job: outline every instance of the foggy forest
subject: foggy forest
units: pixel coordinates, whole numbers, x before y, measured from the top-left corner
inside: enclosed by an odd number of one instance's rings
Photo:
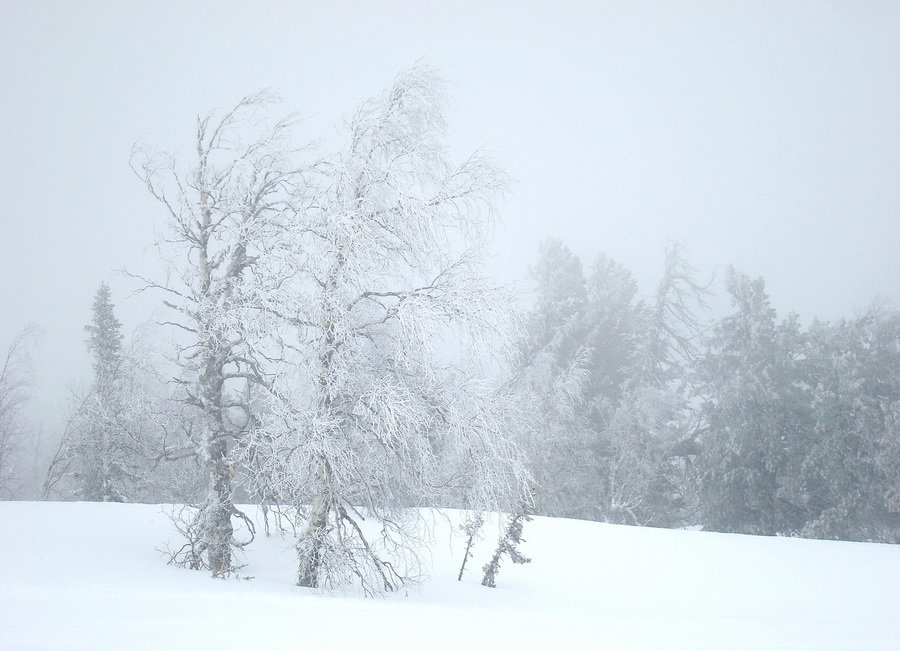
[[[326,130],[276,86],[256,85],[228,97],[213,95],[171,129],[129,132],[130,148],[115,160],[119,220],[140,219],[141,250],[94,276],[62,270],[66,290],[34,298],[48,305],[59,295],[58,318],[39,317],[4,298],[0,383],[0,517],[9,540],[0,545],[6,589],[0,635],[13,648],[231,648],[253,643],[290,649],[305,636],[319,648],[358,648],[368,641],[371,648],[424,648],[449,618],[464,618],[450,647],[509,644],[538,649],[556,639],[565,648],[882,648],[895,641],[900,531],[900,324],[895,277],[853,286],[852,300],[819,317],[806,303],[793,307],[783,266],[766,267],[743,254],[713,265],[715,241],[657,228],[647,241],[628,235],[639,256],[602,236],[630,220],[624,213],[590,230],[551,227],[567,214],[546,215],[543,230],[516,218],[517,197],[548,191],[539,180],[476,140],[471,147],[457,138],[455,94],[468,82],[426,59],[411,58],[372,84],[358,84]],[[192,633],[180,624],[134,640],[128,627],[169,617],[148,604],[174,597],[209,605]],[[87,251],[107,263],[118,244],[86,223]],[[898,194],[894,177],[889,221],[878,239],[896,253]],[[820,296],[845,291],[824,275],[815,281]],[[87,600],[64,616],[61,604],[84,588]],[[19,250],[11,213],[3,247]],[[62,237],[39,256],[68,246]],[[504,236],[521,227],[529,239]],[[87,621],[109,634],[100,640]]]

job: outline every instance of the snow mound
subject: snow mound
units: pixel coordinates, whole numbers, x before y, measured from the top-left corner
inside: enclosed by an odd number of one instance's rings
[[[523,552],[534,559],[530,565],[502,565],[496,590],[480,586],[481,569],[496,542],[497,526],[488,526],[461,583],[456,581],[465,541],[451,534],[460,515],[453,511],[434,518],[430,579],[419,587],[378,599],[313,591],[293,586],[295,562],[291,539],[260,536],[248,551],[244,570],[253,580],[212,580],[205,574],[168,567],[157,549],[176,539],[164,507],[154,505],[0,502],[0,649],[481,649],[772,649],[896,649],[900,635],[900,550],[898,546],[761,537],[629,527],[541,517],[525,525]]]

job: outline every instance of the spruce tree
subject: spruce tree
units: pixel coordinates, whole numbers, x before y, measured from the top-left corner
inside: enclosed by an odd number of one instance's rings
[[[122,347],[123,337],[121,333],[121,324],[115,316],[109,287],[106,282],[101,282],[93,303],[93,316],[91,324],[84,327],[89,334],[87,345],[94,359],[95,387],[105,389],[108,397],[112,397],[110,389],[120,369],[122,360]]]
[[[45,486],[45,494],[64,486],[68,487],[73,495],[87,501],[121,502],[130,500],[136,495],[140,463],[139,444],[132,432],[134,373],[126,367],[122,346],[121,324],[115,316],[109,286],[103,281],[94,298],[91,323],[84,328],[88,333],[87,347],[93,359],[93,380],[87,392],[76,396],[76,406],[70,416],[58,450],[51,464]]]
[[[809,445],[804,448],[794,501],[802,505],[808,514],[801,535],[818,538],[888,542],[900,542],[900,441],[897,436],[896,417],[900,409],[900,314],[876,306],[859,318],[831,324],[815,322],[808,332],[809,347],[806,355],[814,368],[811,396],[811,409],[815,418]]]
[[[810,439],[815,423],[811,412],[809,366],[805,359],[805,338],[794,316],[779,322],[771,305],[762,279],[753,280],[731,270],[728,277],[728,289],[736,311],[715,324],[707,353],[700,363],[698,373],[703,419],[701,469],[701,497],[704,527],[711,530],[755,534],[796,534],[803,525],[805,514],[797,499],[802,456],[812,443]]]
[[[87,345],[93,358],[94,378],[90,395],[84,404],[79,449],[80,494],[83,499],[94,501],[125,501],[130,477],[127,459],[128,451],[122,418],[123,407],[121,394],[122,344],[121,324],[115,316],[109,286],[103,281],[94,297],[92,322],[84,328],[89,334]]]

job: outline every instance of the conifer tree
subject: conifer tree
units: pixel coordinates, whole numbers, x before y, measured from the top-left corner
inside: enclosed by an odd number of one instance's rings
[[[690,510],[686,497],[689,469],[671,451],[684,437],[689,414],[686,387],[686,370],[695,356],[695,339],[699,328],[693,308],[702,306],[703,287],[694,280],[694,272],[677,246],[667,248],[664,274],[652,304],[640,298],[636,281],[625,267],[600,254],[586,275],[577,257],[556,240],[543,243],[539,262],[534,271],[537,297],[520,350],[518,378],[538,405],[539,424],[528,445],[541,491],[537,498],[537,512],[631,524],[678,525]]]
[[[815,423],[811,409],[809,371],[804,352],[804,337],[794,316],[779,322],[771,305],[762,279],[752,279],[730,270],[727,287],[736,311],[716,324],[709,342],[709,349],[699,366],[700,391],[703,398],[702,413],[701,497],[704,526],[712,530],[755,534],[797,534],[806,516],[795,498],[803,451],[809,448]]]
[[[522,537],[524,523],[532,520],[530,514],[532,510],[530,496],[525,498],[520,502],[516,511],[508,516],[506,528],[490,561],[483,568],[484,574],[481,585],[488,587],[496,587],[496,576],[499,572],[501,558],[505,555],[515,564],[526,564],[531,562],[531,558],[527,557],[519,550],[518,546],[525,541]]]
[[[116,317],[109,287],[104,281],[98,289],[93,302],[91,323],[84,328],[88,332],[87,347],[93,359],[93,380],[88,391],[74,395],[74,406],[56,454],[51,462],[44,488],[45,497],[64,489],[79,499],[90,501],[118,502],[135,500],[142,491],[147,468],[144,452],[147,420],[134,362],[123,350],[123,338],[120,321]]]
[[[115,315],[109,286],[103,281],[95,294],[91,323],[84,327],[88,334],[87,346],[93,358],[94,379],[90,392],[80,408],[78,431],[74,445],[77,458],[77,475],[79,487],[79,495],[82,499],[99,502],[123,502],[129,499],[136,478],[134,452],[125,421],[123,392],[125,382],[122,351],[122,325]]]
[[[106,390],[108,400],[114,400],[110,388],[121,368],[123,337],[121,333],[121,324],[115,316],[109,287],[106,282],[101,282],[93,302],[93,315],[91,324],[84,327],[89,334],[87,345],[94,359],[95,386]]]
[[[121,324],[114,314],[110,290],[107,283],[102,281],[94,298],[92,322],[84,328],[89,334],[87,345],[93,357],[94,379],[91,394],[85,404],[85,417],[83,437],[80,446],[80,468],[81,498],[93,501],[125,501],[131,476],[126,458],[129,452],[121,416],[123,407],[120,382],[122,366],[122,343]]]
[[[814,367],[810,405],[815,419],[810,438],[812,443],[803,447],[802,462],[792,501],[806,509],[806,523],[800,535],[818,538],[888,542],[900,542],[900,503],[896,498],[900,489],[900,444],[894,419],[900,404],[900,314],[876,306],[859,318],[834,324],[814,323],[808,333],[809,348],[806,355]]]

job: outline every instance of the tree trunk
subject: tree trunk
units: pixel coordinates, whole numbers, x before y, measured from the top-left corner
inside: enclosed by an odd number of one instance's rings
[[[322,563],[323,549],[328,531],[328,518],[330,510],[330,504],[323,489],[316,495],[311,506],[311,511],[306,533],[300,544],[298,580],[297,585],[305,587],[319,587],[319,571]],[[318,474],[320,480],[323,479],[321,470]]]
[[[231,474],[228,462],[228,444],[221,412],[222,396],[222,364],[217,350],[208,352],[200,380],[207,423],[205,458],[209,480],[209,489],[203,516],[203,536],[207,549],[208,565],[214,576],[229,572],[232,568],[231,550],[233,534],[232,516],[233,512]]]
[[[230,472],[226,461],[227,445],[223,434],[210,432],[208,467],[210,475],[210,488],[207,499],[205,519],[206,529],[206,542],[208,546],[208,560],[211,571],[215,575],[226,573],[232,569],[231,550],[233,527],[231,519],[233,510]]]

